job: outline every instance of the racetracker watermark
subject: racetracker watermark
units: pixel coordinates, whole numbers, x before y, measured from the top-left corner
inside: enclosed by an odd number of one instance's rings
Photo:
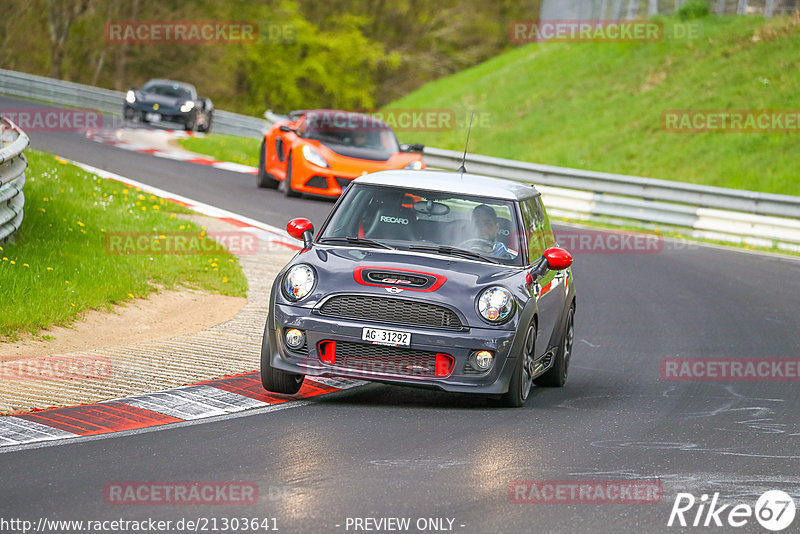
[[[470,112],[466,114],[466,119],[462,118],[452,109],[420,108],[403,108],[401,109],[341,111],[332,111],[323,113],[309,112],[306,116],[306,123],[308,127],[323,133],[328,132],[361,132],[384,131],[387,126],[395,131],[416,132],[450,131],[461,128],[472,120],[473,128],[488,127],[492,118],[488,112],[476,112],[473,119]]]
[[[107,483],[104,488],[104,496],[106,504],[119,505],[252,505],[257,503],[259,495],[259,488],[254,482],[245,482],[190,481],[182,482],[132,482],[127,481]]]
[[[209,20],[204,21],[138,20],[107,21],[104,28],[104,38],[106,42],[113,44],[177,44],[240,43],[251,44],[257,42],[259,38],[259,25],[253,22],[245,21],[231,21]]]
[[[79,132],[103,127],[103,118],[100,112],[91,110],[59,108],[2,108],[2,115],[10,120],[25,132]]]
[[[660,121],[661,129],[668,132],[682,133],[722,132],[727,133],[800,133],[800,110],[664,110],[661,115]]]
[[[663,22],[652,20],[601,20],[576,19],[572,20],[517,20],[509,23],[509,39],[516,43],[548,42],[553,43],[563,42],[584,43],[644,42],[649,43],[667,40],[697,39],[702,36],[702,27],[697,22],[676,24],[665,28]]]
[[[513,481],[508,488],[508,498],[512,503],[527,504],[653,504],[660,503],[663,498],[663,484],[657,480],[594,480],[572,481],[542,480],[544,481]]]
[[[667,358],[660,361],[660,375],[663,380],[674,381],[800,381],[800,358]]]
[[[243,255],[256,254],[259,250],[259,242],[257,237],[251,233],[234,231],[222,232],[212,232],[207,233],[175,232],[158,233],[146,232],[109,232],[105,234],[104,242],[106,253],[114,255],[199,255],[220,254],[228,252],[237,255]]]
[[[81,356],[55,355],[51,356],[18,359],[7,361],[0,361],[0,380],[65,380],[108,379],[112,374],[112,363],[107,357],[99,356]]]

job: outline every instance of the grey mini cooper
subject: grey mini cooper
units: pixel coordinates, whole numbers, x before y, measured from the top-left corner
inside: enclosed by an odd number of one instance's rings
[[[576,297],[571,265],[573,256],[557,246],[539,193],[533,186],[512,181],[464,173],[398,170],[373,173],[356,179],[337,202],[316,236],[310,220],[298,218],[286,225],[290,234],[304,241],[304,247],[277,276],[273,286],[261,354],[261,376],[265,390],[292,395],[300,389],[305,375],[350,378],[497,396],[508,406],[523,406],[533,385],[561,387],[566,383],[573,344]]]

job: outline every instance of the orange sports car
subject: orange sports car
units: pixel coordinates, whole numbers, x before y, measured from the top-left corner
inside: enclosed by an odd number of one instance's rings
[[[307,110],[292,113],[287,120],[275,122],[265,134],[261,147],[257,179],[258,186],[264,188],[279,188],[288,196],[298,196],[304,194],[327,197],[338,197],[352,180],[362,175],[382,170],[397,169],[419,170],[425,167],[422,157],[422,145],[400,145],[392,129],[380,119],[361,113],[331,110]]]

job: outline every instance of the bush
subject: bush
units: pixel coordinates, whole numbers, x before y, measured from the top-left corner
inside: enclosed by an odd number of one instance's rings
[[[688,0],[677,10],[677,15],[680,20],[689,20],[702,18],[708,16],[710,12],[707,0]]]

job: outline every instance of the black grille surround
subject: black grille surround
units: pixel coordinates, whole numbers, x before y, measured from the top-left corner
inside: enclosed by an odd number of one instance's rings
[[[411,326],[419,326],[439,329],[456,330],[461,330],[464,326],[456,313],[448,308],[430,303],[393,298],[365,295],[338,295],[329,298],[318,310],[321,315],[347,319],[352,319]]]
[[[350,342],[336,341],[335,362],[334,367],[339,367],[371,374],[377,374],[431,378],[445,378],[435,376],[436,352],[431,352],[406,348]]]

